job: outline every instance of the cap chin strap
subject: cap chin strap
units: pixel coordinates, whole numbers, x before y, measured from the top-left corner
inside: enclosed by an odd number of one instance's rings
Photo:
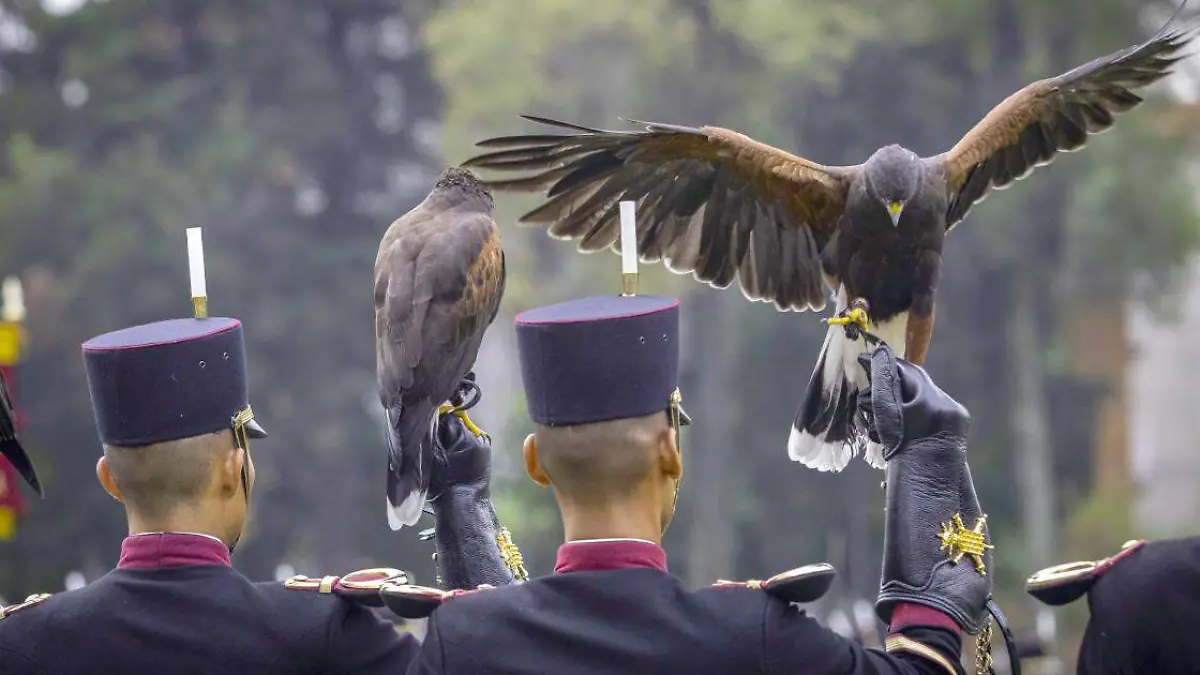
[[[681,417],[680,413],[682,398],[680,390],[676,387],[669,396],[668,417],[670,426],[675,431],[677,447],[682,455],[682,451],[683,447],[681,433]],[[680,487],[681,477],[674,478],[674,492],[671,513],[673,522],[673,517],[676,511]],[[669,527],[670,521],[661,529],[664,534]]]
[[[240,476],[247,508],[249,508],[250,498],[249,464],[250,460],[249,449],[249,438],[246,426],[254,417],[251,405],[247,406],[230,419],[235,441],[235,446],[243,450],[245,454]],[[240,534],[229,546],[229,550],[232,554],[240,538]]]

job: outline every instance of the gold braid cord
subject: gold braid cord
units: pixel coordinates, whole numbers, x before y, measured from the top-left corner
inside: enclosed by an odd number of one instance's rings
[[[669,421],[676,434],[676,440],[678,449],[682,454],[681,417],[680,412],[682,401],[682,394],[677,386],[669,396]],[[674,491],[672,507],[672,513],[676,511],[680,487],[680,478],[676,478],[674,482]]]
[[[246,426],[254,417],[252,406],[248,405],[231,418],[231,423],[235,441],[238,447],[244,450],[246,457],[243,463],[240,477],[243,487],[246,503],[249,503],[251,487],[249,477],[249,437]]]
[[[518,548],[513,541],[510,532],[507,527],[502,526],[496,537],[501,557],[505,564],[512,572],[515,578],[522,581],[528,580],[528,574],[523,564],[523,557]]]
[[[241,448],[248,451],[249,447],[249,437],[245,427],[250,421],[254,419],[254,412],[249,404],[231,418],[231,424],[236,440]]]
[[[975,659],[976,675],[994,675],[995,672],[992,665],[991,646],[992,628],[990,616],[985,626],[976,639],[976,655]]]

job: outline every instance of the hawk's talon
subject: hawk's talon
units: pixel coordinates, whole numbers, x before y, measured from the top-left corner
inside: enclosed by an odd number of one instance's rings
[[[482,394],[480,387],[476,384],[474,371],[467,373],[464,378],[460,383],[460,388],[451,398],[449,402],[455,409],[466,410],[472,408],[481,400]]]
[[[824,320],[829,325],[843,326],[848,339],[855,340],[860,336],[871,336],[868,330],[870,320],[867,311],[867,302],[862,299],[856,299],[847,310],[843,310],[838,316]]]
[[[491,437],[472,422],[466,410],[458,408],[450,403],[444,403],[439,406],[439,414],[452,414],[460,419],[469,432],[477,437],[483,439],[488,439]]]

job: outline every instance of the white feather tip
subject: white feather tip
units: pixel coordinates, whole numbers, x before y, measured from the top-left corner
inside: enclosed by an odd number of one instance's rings
[[[791,459],[807,467],[824,472],[839,472],[847,466],[853,455],[852,449],[843,443],[829,443],[804,431],[798,429],[793,426],[789,435],[788,444],[788,454]]]
[[[406,526],[413,526],[418,522],[421,516],[425,499],[425,492],[413,491],[397,506],[393,507],[389,500],[387,507],[387,515],[389,527],[393,531],[397,531]]]

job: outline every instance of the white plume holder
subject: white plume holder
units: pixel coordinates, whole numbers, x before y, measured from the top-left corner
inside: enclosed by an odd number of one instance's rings
[[[636,230],[635,201],[620,201],[620,238],[621,244],[623,281],[622,286],[622,296],[635,296],[637,291],[638,271],[638,259]]]
[[[199,319],[208,318],[205,271],[201,227],[193,227],[186,230],[190,277],[194,317]]]
[[[25,318],[26,313],[24,301],[22,284],[18,277],[6,277],[0,286],[0,297],[2,297],[2,310],[0,310],[0,320],[7,322],[22,322]]]

